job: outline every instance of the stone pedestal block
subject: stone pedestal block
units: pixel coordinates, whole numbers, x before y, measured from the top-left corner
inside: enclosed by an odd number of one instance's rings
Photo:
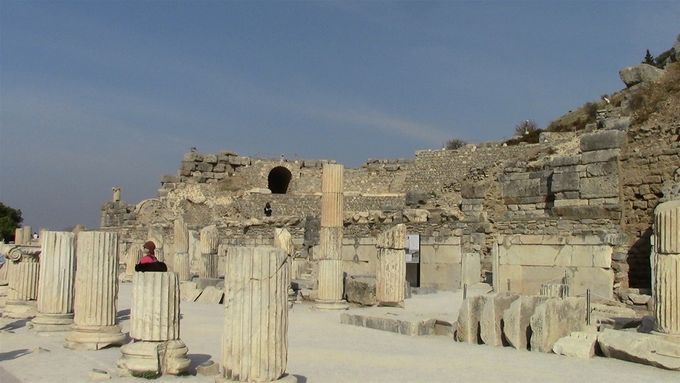
[[[551,298],[536,307],[535,311],[530,320],[532,333],[530,343],[531,347],[531,351],[547,352],[551,352],[554,345],[557,340],[570,334],[575,331],[583,331],[586,327],[586,300],[583,298],[567,298],[563,299],[555,298]]]
[[[230,249],[225,263],[228,277],[225,281],[225,321],[222,345],[222,355],[223,379],[244,382],[272,382],[284,377],[287,361],[288,339],[287,341],[288,315],[287,295],[289,276],[288,258],[283,250],[268,246],[266,247],[240,247]]]
[[[505,293],[494,294],[488,297],[484,304],[480,321],[480,332],[482,341],[487,345],[494,346],[505,346],[510,344],[503,335],[502,321],[504,312],[508,309],[513,302],[518,299],[517,295]]]
[[[531,317],[535,310],[536,306],[546,301],[549,297],[537,296],[520,296],[517,300],[513,301],[503,314],[503,333],[509,344],[513,347],[520,350],[527,350],[530,344],[529,342],[531,334]]]
[[[9,267],[8,274],[8,286],[7,301],[2,316],[15,319],[26,319],[33,318],[37,313],[37,307],[36,302],[38,290],[39,272],[39,264],[38,260],[41,251],[40,247],[34,246],[21,245],[12,247],[7,254],[7,262]]]
[[[596,332],[572,332],[569,336],[561,338],[557,341],[553,347],[553,352],[559,355],[563,355],[572,357],[576,357],[584,359],[588,359],[594,357],[595,353],[595,346],[597,343],[597,338],[598,336]]]
[[[116,321],[118,284],[117,275],[118,256],[117,247],[117,234],[112,232],[91,231],[79,233],[77,238],[76,261],[77,266],[75,288],[74,310],[75,312],[73,329],[65,339],[65,347],[72,349],[96,350],[113,345],[123,345],[127,340],[127,335],[123,334]]]
[[[31,323],[34,330],[41,332],[56,331],[69,331],[73,322],[73,308],[75,273],[75,234],[68,232],[42,231],[41,236],[42,245],[40,275],[39,279],[37,305],[38,313]]]
[[[407,244],[406,241],[406,225],[400,224],[380,234],[377,241],[378,253],[378,263],[376,271],[376,298],[379,305],[388,306],[403,306],[405,297],[405,292],[404,285],[406,278],[406,268],[405,257]]]
[[[480,322],[481,314],[485,301],[485,296],[473,296],[471,297],[467,297],[463,302],[459,312],[456,331],[456,341],[474,344],[481,344],[480,329]]]
[[[680,336],[680,200],[662,203],[655,208],[655,225],[654,268],[653,272],[654,282],[655,312],[657,319],[657,330],[662,333],[675,336]]]

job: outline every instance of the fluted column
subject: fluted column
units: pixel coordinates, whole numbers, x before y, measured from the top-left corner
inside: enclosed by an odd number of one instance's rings
[[[124,278],[127,282],[131,281],[133,276],[135,272],[135,267],[139,262],[143,256],[143,244],[135,242],[133,242],[130,246],[127,253],[125,278]]]
[[[318,263],[319,270],[318,277],[318,296],[316,307],[320,309],[348,309],[346,302],[342,300],[343,292],[342,249],[344,208],[343,183],[344,166],[337,164],[323,164],[321,188],[322,192],[321,203],[321,216],[320,239]]]
[[[158,374],[179,374],[188,368],[190,361],[186,356],[188,349],[180,339],[180,299],[179,282],[176,274],[172,272],[136,272],[133,278],[133,293],[131,311],[130,335],[136,341],[121,347],[122,358],[118,361],[118,366],[134,373],[150,372]]]
[[[189,249],[189,233],[183,218],[180,217],[174,221],[174,228],[175,264],[174,269],[178,276],[180,282],[189,281],[191,280]]]
[[[122,332],[116,321],[118,284],[117,275],[117,234],[112,232],[95,231],[79,232],[77,239],[77,265],[74,308],[75,312],[73,330],[66,338],[65,347],[73,349],[80,349],[97,350],[112,345],[121,345],[127,341],[127,336]]]
[[[7,254],[8,262],[10,266],[8,272],[8,295],[6,304],[3,315],[5,317],[17,319],[26,319],[34,317],[37,313],[36,301],[38,291],[39,269],[39,257],[41,250],[39,246],[18,245],[11,248]]]
[[[655,219],[654,226],[655,230],[654,263],[654,275],[655,281],[654,286],[655,310],[658,331],[669,335],[680,336],[680,200],[662,203],[655,208]]]
[[[200,232],[200,244],[202,265],[199,269],[199,277],[204,278],[218,278],[218,260],[217,255],[219,243],[219,233],[217,228],[215,225],[211,225],[204,228]]]
[[[377,238],[378,264],[376,275],[376,298],[379,305],[392,306],[403,306],[405,296],[406,268],[405,257],[407,245],[406,227],[403,223],[396,226],[381,233]]]
[[[268,246],[261,247],[230,247],[226,260],[226,271],[229,276],[225,281],[225,318],[222,345],[222,356],[223,378],[229,381],[254,382],[269,382],[281,379],[295,381],[294,376],[284,376],[287,362],[287,343],[288,321],[287,290],[289,267],[287,256],[283,250]]]
[[[59,331],[66,331],[70,330],[74,314],[73,308],[75,271],[75,235],[70,232],[41,231],[42,250],[41,255],[37,302],[38,314],[31,322],[33,329],[40,332]]]

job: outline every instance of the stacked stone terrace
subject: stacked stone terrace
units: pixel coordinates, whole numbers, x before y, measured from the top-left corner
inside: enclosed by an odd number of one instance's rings
[[[674,181],[674,173],[680,164],[678,140],[680,124],[676,122],[651,128],[632,127],[627,130],[597,130],[576,135],[572,133],[546,135],[541,143],[507,146],[497,144],[469,145],[457,150],[430,150],[417,152],[412,160],[370,160],[359,169],[344,169],[343,271],[351,275],[375,275],[377,262],[375,243],[377,234],[395,224],[406,223],[408,234],[420,234],[419,286],[453,290],[471,277],[463,273],[463,259],[479,259],[481,271],[478,279],[491,282],[493,278],[507,288],[507,279],[511,280],[510,290],[534,289],[560,275],[574,283],[591,280],[593,289],[610,298],[615,289],[633,287],[649,288],[651,283],[649,260],[652,212]],[[227,152],[212,155],[190,152],[185,155],[177,175],[162,177],[159,196],[133,205],[114,200],[103,207],[102,227],[118,231],[127,242],[142,241],[151,226],[164,235],[168,253],[173,253],[173,221],[181,216],[186,222],[192,244],[197,241],[198,231],[211,223],[219,228],[221,245],[271,243],[273,227],[286,227],[291,234],[301,256],[308,257],[319,244],[318,235],[320,210],[322,165],[335,161],[250,158]],[[575,246],[571,251],[579,252],[601,249],[587,260],[573,256],[567,261],[544,252],[541,259],[508,260],[493,250],[509,242],[528,252],[536,251],[541,241],[547,246]],[[264,217],[262,209],[268,201],[275,211],[271,218]],[[516,270],[499,279],[501,268],[512,266]],[[559,149],[565,143],[574,142],[569,151]],[[523,286],[518,280],[528,279],[533,281]],[[583,291],[585,284],[573,291]]]

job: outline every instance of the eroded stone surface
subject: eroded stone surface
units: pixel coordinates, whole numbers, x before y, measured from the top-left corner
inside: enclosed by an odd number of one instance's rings
[[[500,293],[486,296],[480,320],[480,333],[482,341],[487,345],[494,346],[502,346],[508,343],[503,335],[502,324],[503,314],[519,296],[514,294]]]
[[[70,232],[57,232],[44,230],[41,234],[42,248],[41,254],[37,304],[38,314],[31,322],[34,330],[39,331],[68,331],[73,321],[73,309],[75,274],[75,235]]]
[[[378,261],[376,276],[376,297],[378,304],[383,305],[399,306],[403,305],[405,292],[404,285],[406,278],[406,265],[405,261],[406,247],[406,225],[400,224],[380,234],[377,241]]]
[[[513,301],[503,315],[504,324],[503,331],[505,337],[511,346],[520,350],[527,350],[530,344],[531,328],[531,317],[535,310],[536,306],[546,301],[549,298],[541,296],[520,296],[517,300]]]
[[[265,382],[277,380],[283,376],[286,368],[288,347],[287,334],[288,313],[287,296],[289,276],[287,256],[283,250],[272,247],[240,247],[231,248],[226,260],[227,273],[230,277],[225,280],[225,321],[222,348],[223,377],[231,380],[249,382]]]
[[[586,326],[586,300],[583,298],[575,298],[571,297],[566,299],[552,298],[537,306],[530,320],[532,333],[530,343],[532,351],[547,352],[551,352],[555,342],[561,338],[566,336],[575,331],[582,331]]]
[[[595,346],[597,342],[597,333],[593,332],[572,332],[570,335],[559,339],[553,346],[553,352],[559,355],[582,358],[587,359],[592,358],[595,354]]]
[[[633,362],[640,363],[673,370],[680,370],[680,342],[672,337],[650,334],[645,334],[634,332],[606,329],[601,333],[597,337],[600,348],[605,356]]]
[[[481,342],[480,331],[480,324],[481,314],[485,301],[485,296],[474,296],[472,297],[467,297],[462,303],[457,322],[456,339],[459,342],[464,342],[474,344],[478,344]]]
[[[65,347],[73,349],[83,349],[96,350],[113,345],[123,345],[127,340],[127,336],[121,332],[116,320],[117,306],[118,281],[117,277],[118,255],[117,247],[118,237],[116,233],[100,231],[79,232],[77,239],[76,258],[77,268],[75,286],[74,313],[75,312],[73,329],[65,339]]]

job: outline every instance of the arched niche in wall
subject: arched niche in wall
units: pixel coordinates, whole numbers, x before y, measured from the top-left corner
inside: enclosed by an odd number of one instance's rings
[[[290,182],[292,178],[291,172],[286,168],[282,166],[274,167],[269,173],[268,178],[268,187],[270,191],[274,194],[286,194]]]

